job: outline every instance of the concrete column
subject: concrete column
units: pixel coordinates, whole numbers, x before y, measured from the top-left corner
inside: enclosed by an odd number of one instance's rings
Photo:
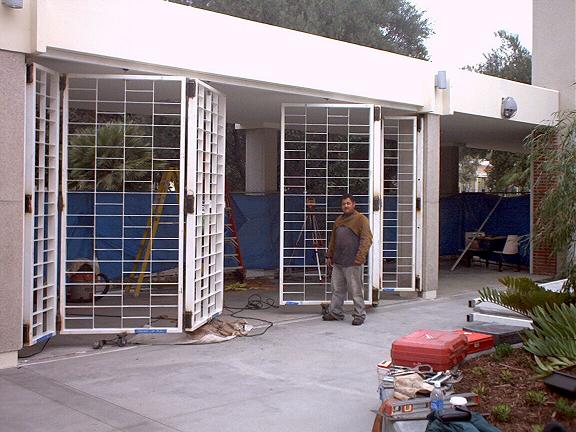
[[[576,88],[573,84],[576,80],[576,2],[572,0],[533,0],[533,40],[532,63],[532,84],[557,90],[560,92],[560,110],[573,110],[576,106]]]
[[[440,115],[427,114],[424,119],[422,131],[423,135],[422,204],[422,272],[421,277],[422,297],[426,299],[432,299],[436,298],[438,287],[439,241],[439,193],[440,143]]]
[[[17,352],[22,346],[22,305],[23,267],[24,179],[25,119],[25,55],[0,50],[0,132],[0,237],[2,246],[0,250],[0,368],[13,367],[17,365]]]
[[[264,193],[277,192],[278,188],[278,133],[276,129],[250,129],[246,131],[246,193]]]
[[[440,197],[453,195],[459,193],[459,146],[447,146],[440,146]]]

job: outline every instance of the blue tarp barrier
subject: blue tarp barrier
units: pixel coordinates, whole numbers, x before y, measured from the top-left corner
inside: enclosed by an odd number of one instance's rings
[[[246,195],[241,193],[234,193],[232,196],[239,238],[240,246],[245,267],[249,269],[277,269],[279,265],[280,198],[278,194],[272,194],[257,196]]]
[[[472,232],[477,230],[481,225],[499,199],[499,196],[481,193],[464,193],[440,199],[440,256],[459,255],[465,246],[465,232]],[[528,236],[530,232],[530,195],[524,195],[515,197],[504,197],[486,224],[482,231],[489,235],[499,236],[512,235]],[[529,264],[529,242],[522,240],[520,246],[521,263]]]
[[[279,193],[256,196],[234,193],[233,200],[241,249],[246,269],[277,269],[279,265],[280,200]],[[476,231],[499,198],[495,195],[466,193],[440,199],[440,255],[457,255],[464,247],[464,236],[466,231]],[[484,232],[493,235],[530,234],[530,196],[504,198],[484,228]],[[109,238],[122,235],[122,215],[113,216],[115,200],[122,200],[121,194],[108,194],[105,198],[110,205],[100,204],[96,207],[96,219],[97,249],[122,249],[122,241]],[[150,196],[143,194],[126,194],[124,230],[126,237],[141,237],[144,230],[140,228],[130,228],[129,225],[140,226],[145,225],[147,217],[132,216],[150,213]],[[125,271],[131,271],[134,259],[140,246],[140,240],[125,240],[123,256],[118,252],[99,251],[97,257],[102,271],[112,279],[120,277],[122,271],[121,264],[112,261],[125,259]],[[94,209],[94,193],[68,194],[68,212],[80,216],[68,216],[68,225],[92,225]],[[162,248],[172,250],[154,253],[156,261],[153,271],[160,271],[172,268],[177,260],[178,225],[162,225],[156,237],[173,238],[164,242]],[[92,237],[92,228],[78,228],[68,227],[67,255],[69,259],[93,258],[93,242],[77,237]],[[384,241],[391,257],[396,255],[393,249],[396,243],[395,212],[396,197],[386,196],[383,204],[386,211],[384,225],[388,227],[384,231]],[[302,211],[303,200],[295,197],[293,202],[287,201],[285,211]],[[522,261],[527,265],[529,252],[524,242],[521,246]],[[314,251],[310,249],[306,256],[306,264],[315,265]],[[296,243],[298,232],[294,232],[286,238]],[[301,230],[302,221],[293,223],[293,230]],[[165,202],[175,204],[175,196],[170,196]],[[337,209],[337,203],[328,202],[330,208]],[[99,212],[109,216],[98,216]],[[98,202],[102,201],[105,197],[99,197]],[[318,202],[319,211],[322,203]]]
[[[72,260],[85,259],[94,260],[94,249],[98,249],[96,258],[100,267],[100,272],[105,273],[112,281],[122,276],[122,263],[117,261],[124,260],[124,272],[129,273],[134,267],[134,261],[141,246],[141,238],[144,234],[144,228],[135,228],[147,225],[148,216],[135,216],[151,214],[151,194],[125,194],[124,201],[124,221],[122,215],[122,193],[97,194],[98,206],[94,204],[94,192],[68,194],[68,214],[67,225],[67,259]],[[233,198],[241,248],[246,267],[250,269],[275,269],[279,267],[279,194],[260,196],[252,196],[241,194],[233,194]],[[152,271],[157,272],[176,267],[178,258],[178,224],[160,224],[155,237],[164,239],[154,241],[155,247],[171,250],[153,251],[154,262]],[[164,206],[163,222],[174,222],[176,206]],[[177,204],[176,195],[168,195],[165,204]],[[120,238],[123,232],[126,238],[123,243]],[[96,237],[95,243],[89,238]],[[124,248],[124,253],[118,250]]]
[[[101,272],[105,274],[112,280],[119,279],[123,273],[129,273],[134,269],[141,268],[143,264],[133,263],[141,247],[145,228],[148,223],[152,205],[151,194],[133,193],[108,193],[96,193],[96,205],[94,192],[68,193],[67,237],[66,252],[68,260],[88,259],[87,260],[97,259]],[[153,244],[152,254],[153,264],[145,270],[155,273],[177,267],[179,242],[178,235],[177,199],[175,194],[167,194],[160,225],[158,227]],[[97,257],[93,257],[95,248]],[[124,259],[124,270],[121,266]]]
[[[384,249],[383,258],[396,258],[398,254],[397,248],[398,246],[397,227],[398,221],[398,216],[397,212],[398,200],[397,196],[393,195],[385,195],[383,201],[383,224],[384,228],[383,233],[383,251]]]
[[[233,198],[236,220],[239,232],[240,245],[245,265],[249,269],[279,269],[280,201],[280,194],[272,194],[256,196],[234,193]],[[303,239],[297,240],[304,226],[303,213],[305,202],[304,197],[286,197],[284,208],[285,214],[285,228],[293,232],[287,232],[285,238],[285,246],[296,245],[300,248],[304,248]],[[317,265],[312,237],[309,232],[307,238],[305,259],[302,249],[295,249],[293,258],[289,258],[289,251],[286,252],[286,265],[308,265],[313,266]],[[323,216],[327,204],[331,212],[338,212],[340,207],[340,197],[330,197],[327,203],[325,198],[317,197],[314,204],[319,213],[317,220],[319,231],[323,232],[325,228]],[[367,199],[358,198],[357,208],[362,212],[366,212],[368,208]],[[390,240],[395,241],[395,229],[389,233]],[[314,230],[310,219],[307,224],[308,231]],[[324,251],[319,250],[321,264],[324,259]],[[328,246],[326,242],[322,242],[324,248]]]

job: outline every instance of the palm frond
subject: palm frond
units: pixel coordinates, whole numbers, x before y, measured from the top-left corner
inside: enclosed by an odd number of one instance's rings
[[[524,349],[533,354],[540,373],[544,375],[559,369],[576,366],[576,304],[549,304],[537,307],[529,314],[533,321],[533,330],[528,332],[524,336]]]
[[[138,136],[137,126],[123,123],[106,123],[98,126],[97,131],[92,127],[78,130],[74,135],[70,136],[68,151],[68,162],[69,174],[68,189],[77,191],[90,190],[95,187],[97,191],[122,191],[124,182],[129,179],[132,190],[150,191],[149,182],[152,171],[159,172],[166,170],[178,171],[179,167],[178,159],[179,155],[179,150],[164,150],[164,152],[173,152],[178,153],[167,160],[158,157],[154,158],[150,142]]]
[[[486,287],[479,291],[480,299],[483,301],[494,303],[530,318],[530,313],[535,307],[553,304],[561,304],[573,301],[573,298],[571,294],[567,292],[555,292],[549,291],[541,287],[531,279],[527,277],[504,277],[498,280],[507,288],[503,291],[492,288]]]

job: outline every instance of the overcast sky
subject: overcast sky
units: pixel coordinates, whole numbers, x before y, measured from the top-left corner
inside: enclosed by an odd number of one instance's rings
[[[532,0],[409,0],[420,10],[424,10],[435,33],[426,43],[432,61],[438,65],[440,69],[460,68],[467,65],[474,65],[483,61],[483,54],[499,46],[499,40],[493,33],[501,29],[518,34],[523,45],[531,51],[532,47]]]

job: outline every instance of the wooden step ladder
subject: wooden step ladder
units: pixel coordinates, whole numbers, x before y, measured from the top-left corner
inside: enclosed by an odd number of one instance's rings
[[[242,282],[246,279],[246,271],[241,252],[237,226],[236,222],[231,194],[228,187],[226,187],[225,194],[225,214],[224,237],[224,269],[225,273],[235,273],[239,280]]]

